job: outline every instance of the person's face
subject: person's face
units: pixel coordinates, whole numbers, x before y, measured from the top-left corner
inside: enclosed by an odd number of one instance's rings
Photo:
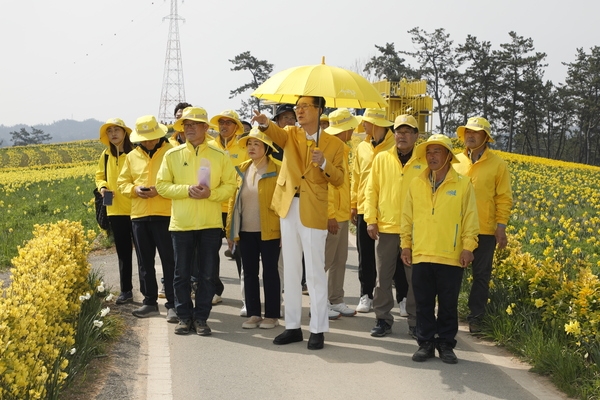
[[[244,128],[244,134],[248,133],[252,129],[251,125],[244,123],[242,124]]]
[[[482,146],[487,140],[487,133],[483,130],[473,130],[466,128],[464,134],[464,138],[465,146],[470,149],[476,149]]]
[[[366,134],[368,135],[372,135],[374,130],[375,125],[370,122],[367,121],[363,121],[362,123]]]
[[[414,145],[418,138],[418,133],[415,132],[415,129],[407,125],[401,125],[394,130],[396,145],[397,149],[402,153],[405,154],[409,152],[413,149]]]
[[[142,141],[141,144],[145,149],[150,150],[154,149],[154,148],[158,143],[160,139],[152,139],[154,140],[150,140]]]
[[[322,130],[323,130],[329,127],[329,125],[330,125],[328,121],[322,120],[320,122],[320,126]]]
[[[266,151],[266,144],[259,140],[254,138],[250,138],[247,142],[247,152],[250,159],[255,160],[260,160],[265,155]]]
[[[298,101],[295,107],[295,111],[298,122],[302,126],[318,123],[320,117],[319,112],[320,111],[318,107],[314,105],[313,101],[313,97],[301,97]]]
[[[449,153],[448,149],[441,145],[436,144],[432,144],[427,146],[426,151],[426,159],[429,169],[436,171],[443,167],[446,162],[448,158]]]
[[[218,121],[219,130],[219,134],[220,134],[222,138],[228,139],[232,137],[237,129],[238,127],[236,123],[233,119],[221,117]]]
[[[209,127],[207,123],[189,120],[183,120],[184,133],[187,141],[189,141],[193,146],[197,146],[204,142],[206,133]]]
[[[117,146],[121,144],[123,142],[125,134],[125,130],[121,127],[117,126],[111,126],[107,128],[106,132],[109,140],[113,145]]]
[[[175,115],[176,120],[177,119],[180,119],[183,113],[183,109],[178,109]]]
[[[339,139],[346,143],[346,142],[350,141],[353,133],[353,129],[351,129],[349,130],[343,131],[336,135]]]
[[[295,125],[296,121],[296,114],[292,111],[287,111],[277,116],[276,122],[279,127],[282,128],[289,125]]]

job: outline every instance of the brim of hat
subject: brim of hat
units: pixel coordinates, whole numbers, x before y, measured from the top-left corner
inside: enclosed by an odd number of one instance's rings
[[[112,126],[117,126],[123,128],[128,135],[130,135],[132,131],[132,129],[126,126],[124,127],[120,125],[112,123],[104,123],[100,128],[99,133],[99,138],[100,140],[105,146],[109,147],[110,145],[110,141],[106,132],[107,129]]]
[[[405,125],[414,128],[412,129],[417,129],[418,131],[418,126],[414,126],[411,124],[404,122],[402,123],[401,123],[397,125],[394,124],[393,128],[394,130],[401,126]]]
[[[362,122],[366,121],[380,127],[390,127],[394,125],[394,123],[395,122],[380,118],[371,118],[363,116],[362,117]]]
[[[229,116],[223,115],[215,115],[210,120],[210,124],[215,127],[218,131],[218,119],[221,118],[225,118],[233,120],[236,124],[237,126],[237,130],[236,130],[234,135],[239,136],[244,134],[244,127],[241,121],[234,119]]]
[[[183,121],[186,120],[201,122],[208,124],[210,128],[215,129],[219,129],[215,125],[208,121],[203,119],[191,118],[182,118],[178,120],[173,124],[173,129],[180,132],[184,132]]]
[[[430,141],[424,142],[417,146],[415,150],[415,156],[418,158],[422,158],[420,159],[425,160],[426,153],[426,149],[428,145],[436,144],[441,145],[450,151],[450,153],[452,157],[451,163],[458,163],[460,162],[454,153],[452,149],[447,146],[443,141],[433,140],[434,141]]]
[[[130,137],[131,142],[138,143],[149,140],[153,140],[161,138],[166,136],[168,130],[167,126],[159,123],[158,125],[159,129],[147,134],[141,134],[134,130],[131,134]]]
[[[456,134],[457,132],[457,136],[464,144],[464,135],[465,131],[467,128],[475,131],[485,131],[488,138],[487,142],[494,143],[495,141],[485,129],[477,127],[476,127],[459,126],[457,129]]]
[[[247,141],[251,138],[259,140],[269,147],[275,152],[278,153],[279,151],[271,144],[270,144],[262,139],[257,137],[247,135],[239,139],[238,142],[241,146],[243,146],[247,147]]]
[[[357,120],[358,124],[354,131],[355,134],[361,134],[365,132],[364,125],[363,127],[362,120],[362,116],[357,116],[355,117]]]
[[[351,130],[354,132],[356,128],[357,128],[359,124],[355,124],[355,122],[354,121],[350,121],[346,123],[341,125],[331,126],[331,125],[323,131],[331,135],[336,135],[345,131]]]

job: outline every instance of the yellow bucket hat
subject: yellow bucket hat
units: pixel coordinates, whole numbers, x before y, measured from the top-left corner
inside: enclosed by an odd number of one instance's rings
[[[426,151],[427,146],[434,144],[441,145],[448,149],[452,157],[451,163],[459,163],[459,161],[453,152],[453,148],[452,143],[450,138],[442,134],[435,134],[430,136],[427,141],[422,143],[416,147],[416,151],[415,156],[424,160],[425,159]]]
[[[459,126],[456,132],[459,139],[464,142],[464,134],[466,129],[470,129],[475,131],[479,131],[484,130],[488,137],[487,141],[492,143],[495,142],[491,135],[491,128],[488,120],[480,116],[476,116],[468,119],[467,124],[463,126]]]
[[[242,135],[244,132],[244,128],[239,117],[238,113],[233,110],[225,110],[219,114],[218,114],[211,118],[210,123],[217,127],[218,127],[218,120],[221,118],[226,118],[234,120],[237,126],[237,130],[235,132],[236,135]]]
[[[130,138],[131,142],[137,143],[148,140],[158,139],[165,136],[167,134],[168,130],[167,126],[162,124],[158,123],[156,119],[153,115],[147,115],[137,118],[136,123],[135,130],[131,133]]]
[[[113,118],[106,121],[106,123],[101,126],[99,132],[99,137],[101,142],[108,147],[110,146],[110,141],[106,132],[107,129],[112,126],[118,126],[124,129],[128,136],[132,131],[132,129],[126,126],[123,120],[118,118]]]
[[[359,124],[358,119],[353,115],[350,112],[347,108],[340,108],[329,114],[329,127],[324,130],[327,134],[335,135],[348,130],[354,130]]]
[[[183,111],[181,118],[176,121],[173,126],[174,130],[180,131],[180,132],[184,131],[183,124],[183,120],[189,120],[198,122],[202,122],[208,124],[210,128],[216,129],[217,127],[209,121],[207,112],[204,108],[198,107],[186,107]]]
[[[397,116],[394,122],[394,130],[403,125],[407,125],[418,130],[418,124],[416,119],[411,115],[407,114],[405,114]]]
[[[327,114],[323,113],[322,115],[321,113],[320,120],[321,121],[329,121],[329,116]]]
[[[366,121],[380,127],[389,127],[395,124],[393,122],[386,119],[386,110],[381,108],[367,108],[362,116],[362,122]]]
[[[259,140],[266,144],[268,146],[272,148],[274,152],[278,152],[273,143],[272,139],[263,132],[258,129],[258,127],[253,127],[249,133],[249,134],[239,139],[238,143],[242,146],[247,146],[247,141],[251,138]]]

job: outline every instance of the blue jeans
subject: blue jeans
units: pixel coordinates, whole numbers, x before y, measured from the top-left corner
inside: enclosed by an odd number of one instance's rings
[[[212,308],[212,299],[215,293],[215,287],[214,280],[219,262],[218,252],[221,246],[221,227],[200,230],[188,231],[171,231],[175,260],[174,286],[175,298],[175,309],[178,317],[185,322],[192,319],[206,321]],[[191,298],[191,277],[194,269],[198,269],[198,288],[195,294],[195,308]]]

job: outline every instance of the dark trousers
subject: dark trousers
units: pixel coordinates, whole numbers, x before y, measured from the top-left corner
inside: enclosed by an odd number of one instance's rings
[[[133,247],[132,226],[130,216],[127,215],[123,216],[108,216],[113,234],[119,264],[120,286],[120,292],[127,292],[132,291],[133,287],[132,282],[132,253]]]
[[[472,264],[472,270],[473,280],[468,302],[470,313],[467,318],[470,320],[483,316],[488,299],[489,291],[489,284],[491,277],[492,268],[494,253],[496,245],[496,240],[494,235],[478,235],[478,246],[473,253],[474,257]]]
[[[400,254],[399,253],[396,263],[396,269],[393,278],[396,291],[396,300],[399,304],[403,299],[403,298],[407,297],[408,289],[409,287],[403,263],[400,258]]]
[[[434,263],[419,263],[412,266],[412,282],[416,303],[417,325],[417,336],[419,345],[428,342],[444,342],[454,347],[456,343],[455,337],[458,331],[458,300],[464,268]],[[438,308],[437,319],[435,313],[436,299],[437,297]]]
[[[280,318],[280,279],[278,269],[278,263],[280,248],[280,239],[262,241],[260,232],[239,232],[240,239],[238,243],[243,264],[245,292],[245,299],[248,316],[262,316],[261,311],[259,274],[259,261],[262,260],[263,272],[262,276],[263,280],[265,311],[265,318]]]
[[[215,293],[214,277],[215,277],[219,261],[218,252],[221,246],[221,228],[212,228],[203,230],[185,231],[171,231],[175,260],[175,269],[173,282],[175,298],[175,309],[178,317],[185,321],[193,319],[204,321],[208,319],[212,306],[212,299]],[[191,298],[191,277],[196,263],[198,274],[198,287],[195,294],[195,308]]]
[[[216,274],[215,279],[215,290],[217,295],[221,296],[224,290],[224,285],[220,279],[220,265],[218,265]],[[239,250],[236,249],[232,254],[236,264],[238,272],[238,276],[241,276],[242,260]],[[227,225],[226,224],[227,213],[222,213],[223,226]],[[225,236],[225,232],[223,229],[221,236],[223,239]]]
[[[366,294],[372,299],[376,281],[375,243],[375,241],[367,234],[367,225],[362,214],[357,214],[357,246],[359,263],[358,268],[358,274],[361,287],[361,297]]]
[[[169,230],[170,217],[158,216],[132,220],[133,235],[136,246],[138,262],[138,267],[140,283],[140,291],[144,296],[143,305],[156,305],[158,297],[158,285],[156,279],[155,260],[155,256],[157,249],[161,260],[165,289],[165,293],[167,301],[165,307],[169,309],[174,307],[174,291],[173,287],[174,267],[174,254],[171,237]]]

